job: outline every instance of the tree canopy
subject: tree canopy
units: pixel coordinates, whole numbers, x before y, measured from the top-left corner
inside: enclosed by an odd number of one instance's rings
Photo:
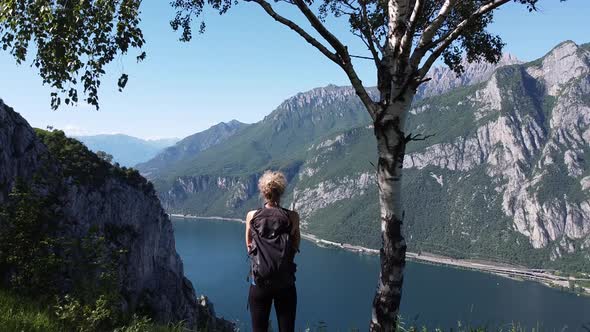
[[[243,0],[256,3],[278,22],[292,29],[326,56],[344,69],[354,85],[361,82],[353,71],[347,48],[323,24],[330,15],[348,20],[351,32],[362,40],[378,68],[393,59],[406,61],[415,68],[422,64],[414,76],[419,82],[437,58],[441,56],[446,64],[458,73],[462,72],[461,58],[465,55],[469,61],[497,61],[504,45],[500,37],[485,30],[493,19],[493,9],[510,1],[524,4],[531,10],[535,10],[538,0],[285,0]],[[144,44],[140,12],[141,0],[0,0],[0,44],[3,50],[10,52],[19,64],[29,61],[36,68],[44,83],[53,87],[51,105],[54,110],[62,104],[76,104],[81,90],[87,103],[99,107],[99,89],[106,65],[135,48],[137,60],[143,60],[147,55],[141,49]],[[239,0],[173,0],[169,3],[177,12],[171,23],[172,29],[181,31],[180,41],[188,41],[192,39],[194,24],[202,34],[206,26],[200,15],[208,6],[222,14],[227,13]],[[273,7],[273,3],[282,2],[295,6],[306,18],[323,40],[316,39],[300,25],[282,15]],[[122,73],[118,81],[119,90],[124,89],[128,79],[127,74]],[[31,53],[35,54],[30,58],[26,56]]]
[[[78,102],[78,91],[82,90],[86,103],[99,107],[98,92],[105,66],[119,56],[127,53],[134,48],[140,49],[144,43],[144,38],[139,25],[141,0],[85,0],[78,1],[62,0],[1,0],[0,5],[0,44],[3,50],[8,51],[16,60],[18,64],[28,61],[28,53],[35,53],[30,64],[37,68],[44,84],[50,85],[53,89],[51,103],[52,109],[57,109],[61,103],[74,104]],[[119,89],[125,88],[128,76],[123,73],[118,80]],[[146,55],[139,51],[137,59],[142,61]]]

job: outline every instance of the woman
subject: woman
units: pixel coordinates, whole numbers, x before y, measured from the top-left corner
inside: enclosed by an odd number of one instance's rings
[[[295,284],[295,266],[294,257],[299,248],[300,238],[299,217],[297,213],[280,206],[280,200],[287,184],[285,177],[281,172],[267,171],[261,177],[258,184],[261,195],[265,202],[261,209],[250,211],[246,218],[246,242],[248,253],[251,259],[251,281],[248,300],[254,332],[267,332],[272,302],[274,302],[280,332],[289,332],[294,331],[297,299]]]

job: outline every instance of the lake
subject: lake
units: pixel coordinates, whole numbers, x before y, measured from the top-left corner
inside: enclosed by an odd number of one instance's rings
[[[456,328],[458,324],[494,328],[503,327],[503,331],[515,321],[529,330],[539,327],[545,331],[588,331],[590,327],[590,298],[560,291],[529,281],[518,281],[478,272],[412,262],[408,262],[406,269],[401,314],[406,325],[417,325],[447,329]],[[295,259],[298,266],[297,279],[298,299],[297,330],[315,329],[326,325],[328,331],[349,331],[354,328],[363,331],[367,330],[373,296],[379,271],[379,260],[377,256],[357,253],[335,248],[322,248],[309,241],[302,241],[301,252]],[[244,242],[244,225],[238,222],[197,219],[185,219],[173,218],[177,250],[182,258],[186,275],[193,283],[197,293],[207,295],[214,304],[217,315],[237,322],[240,331],[249,331],[249,313],[246,308],[248,285],[246,279],[249,267]],[[270,317],[275,324],[274,311]]]

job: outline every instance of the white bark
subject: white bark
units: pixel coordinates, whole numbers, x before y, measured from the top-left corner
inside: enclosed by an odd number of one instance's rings
[[[384,115],[374,123],[378,147],[379,160],[377,174],[379,189],[380,211],[382,239],[382,248],[380,252],[381,270],[378,282],[378,287],[375,295],[370,326],[370,331],[390,332],[396,329],[402,290],[405,261],[406,244],[401,231],[403,213],[401,203],[401,183],[403,159],[405,153],[406,137],[403,131],[406,117],[415,91],[407,92],[399,101],[390,105],[385,111]]]

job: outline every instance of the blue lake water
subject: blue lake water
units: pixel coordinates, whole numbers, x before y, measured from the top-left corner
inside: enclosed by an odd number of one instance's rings
[[[539,327],[544,331],[590,331],[590,298],[555,290],[534,282],[513,280],[479,272],[408,262],[406,269],[401,314],[406,324],[441,328],[445,329],[456,328],[459,321],[462,325],[483,326],[506,329],[513,321],[530,330]],[[295,260],[298,265],[297,280],[298,297],[297,330],[325,325],[328,331],[349,331],[354,328],[363,331],[367,330],[373,296],[379,271],[379,261],[377,256],[356,253],[334,248],[322,248],[309,241],[302,241],[301,252]],[[248,285],[246,280],[248,265],[244,242],[244,225],[238,222],[196,219],[173,219],[177,249],[184,262],[185,274],[193,283],[198,294],[206,294],[213,302],[218,315],[237,322],[241,331],[249,331],[249,313],[246,309]],[[273,311],[271,318],[275,322]]]

